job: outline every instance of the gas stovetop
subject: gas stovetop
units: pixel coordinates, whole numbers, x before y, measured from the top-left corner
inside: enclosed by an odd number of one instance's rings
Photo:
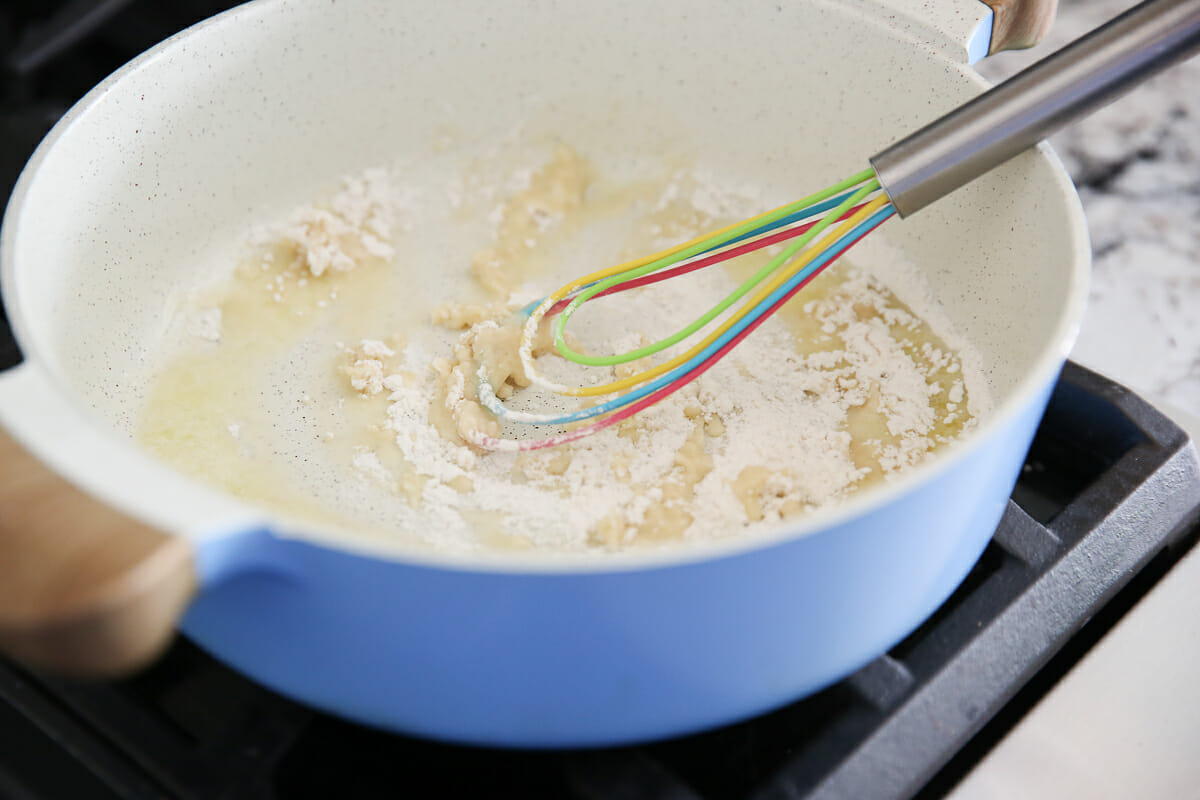
[[[351,798],[384,796],[403,787],[437,787],[437,797],[607,798],[693,800],[716,798],[876,798],[935,797],[943,795],[1194,542],[1200,494],[1200,464],[1187,434],[1129,391],[1071,363],[1062,375],[1003,520],[979,563],[947,603],[907,639],[843,682],[774,713],[704,734],[636,747],[574,752],[514,752],[441,745],[363,728],[293,704],[231,671],[181,639],[159,663],[134,678],[113,684],[83,685],[37,676],[0,662],[0,798]]]
[[[944,607],[902,643],[843,682],[774,713],[701,735],[637,747],[580,752],[510,752],[440,745],[355,726],[292,703],[232,672],[183,639],[157,664],[134,678],[111,684],[83,685],[37,676],[0,660],[0,800],[59,798],[358,798],[394,796],[565,798],[848,798],[937,797],[947,792],[1168,569],[1194,541],[1200,496],[1200,466],[1186,433],[1128,391],[1075,365],[1066,366],[1002,523],[974,571]],[[54,121],[85,91],[126,60],[167,35],[234,3],[198,0],[166,4],[145,0],[29,1],[0,6],[0,52],[7,53],[0,88],[0,196],[5,196],[25,159]],[[7,332],[0,327],[0,367],[21,359]]]

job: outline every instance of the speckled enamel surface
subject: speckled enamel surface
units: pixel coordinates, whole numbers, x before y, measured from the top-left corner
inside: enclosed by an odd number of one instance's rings
[[[552,119],[564,138],[586,148],[619,152],[683,144],[697,159],[763,188],[769,200],[783,202],[859,169],[881,146],[980,91],[960,44],[930,32],[931,23],[863,3],[720,4],[697,14],[689,3],[609,3],[572,8],[534,3],[499,14],[488,4],[448,15],[430,6],[361,0],[353,2],[262,2],[239,9],[160,49],[93,96],[57,136],[27,188],[14,255],[21,332],[105,414],[121,421],[138,394],[135,382],[112,379],[135,376],[148,342],[159,334],[168,297],[233,247],[250,222],[306,199],[344,173],[427,149],[436,132],[447,124],[478,139],[502,136],[532,118]],[[1071,227],[1079,224],[1066,180],[1046,158],[1029,153],[913,220],[891,223],[887,233],[928,269],[948,311],[986,353],[999,391],[1015,386],[1045,347],[1064,348],[1064,309],[1076,314],[1085,257]]]

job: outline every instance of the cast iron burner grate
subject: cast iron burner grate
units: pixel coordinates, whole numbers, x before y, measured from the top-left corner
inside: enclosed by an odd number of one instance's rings
[[[37,677],[0,662],[0,797],[15,800],[70,797],[292,800],[296,798],[461,797],[575,798],[579,800],[671,800],[937,797],[946,791],[1192,543],[1200,500],[1200,464],[1187,434],[1129,391],[1074,364],[1066,365],[1004,519],[978,565],[951,599],[910,637],[853,676],[807,699],[762,717],[704,734],[639,747],[575,752],[512,752],[441,745],[366,729],[298,706],[233,673],[184,640],[177,643],[161,662],[133,679],[110,685],[81,685]]]

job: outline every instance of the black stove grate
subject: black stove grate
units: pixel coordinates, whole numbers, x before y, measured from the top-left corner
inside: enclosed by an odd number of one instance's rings
[[[314,798],[420,797],[428,786],[428,796],[667,800],[936,797],[943,793],[1032,702],[1192,543],[1200,500],[1200,463],[1187,434],[1127,390],[1071,363],[1063,373],[1006,515],[978,565],[951,599],[909,638],[845,681],[769,715],[707,733],[643,746],[591,751],[520,752],[441,745],[367,729],[296,705],[231,672],[189,643],[180,640],[161,662],[133,679],[109,685],[84,685],[37,677],[0,662],[0,798],[35,799],[60,797],[300,800]]]

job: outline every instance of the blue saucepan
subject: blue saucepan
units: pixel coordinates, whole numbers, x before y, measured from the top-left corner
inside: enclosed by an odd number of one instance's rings
[[[341,174],[427,150],[446,125],[477,140],[506,135],[529,118],[548,119],[595,150],[661,147],[663,130],[684,130],[694,157],[789,197],[859,169],[867,154],[986,87],[969,63],[989,50],[993,12],[975,0],[697,4],[685,0],[423,4],[380,0],[260,0],[194,27],[124,67],[72,109],[37,150],[8,205],[2,236],[4,301],[27,360],[0,378],[0,417],[6,429],[0,509],[0,645],[34,666],[106,676],[152,659],[177,626],[213,654],[269,687],[323,709],[384,728],[462,742],[520,746],[601,745],[675,735],[736,720],[784,704],[843,677],[900,640],[944,601],[978,559],[998,520],[1083,311],[1089,258],[1084,222],[1070,181],[1047,147],[1027,153],[885,234],[930,277],[942,311],[979,350],[995,408],[965,439],[898,479],[761,536],[613,554],[441,553],[286,519],[184,477],[141,450],[128,434],[143,398],[142,361],[175,294],[196,283],[195,267],[223,251],[256,216],[298,204]]]

